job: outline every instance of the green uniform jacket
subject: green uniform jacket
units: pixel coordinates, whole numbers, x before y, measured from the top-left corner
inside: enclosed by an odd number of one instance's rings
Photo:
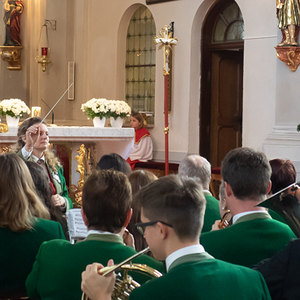
[[[200,237],[201,243],[207,252],[216,258],[224,261],[249,267],[257,263],[266,258],[272,257],[277,252],[283,249],[291,239],[295,238],[295,236],[291,229],[286,225],[278,221],[272,219],[268,214],[254,213],[239,218],[236,223],[224,229],[205,233]]]
[[[204,233],[205,232],[211,231],[212,227],[216,220],[220,220],[221,219],[219,209],[219,201],[215,198],[208,192],[204,192],[205,198],[207,202],[206,204],[206,208],[205,212],[204,221],[202,232]]]
[[[260,273],[244,267],[231,264],[214,259],[206,253],[198,253],[184,256],[174,261],[167,274],[160,278],[154,279],[134,290],[131,294],[129,300],[135,300],[139,299],[148,300],[164,300],[168,299],[177,300],[219,300],[254,300],[271,299],[265,281]]]
[[[7,228],[0,228],[0,237],[1,241],[0,252],[0,291],[25,291],[25,282],[27,277],[31,270],[40,246],[45,241],[56,239],[65,239],[61,226],[58,222],[41,219],[37,219],[33,229],[22,232],[14,232]]]
[[[66,207],[66,211],[72,208],[73,208],[72,202],[68,195],[68,190],[66,186],[66,182],[64,177],[63,174],[63,169],[62,165],[58,170],[59,171],[54,170],[49,166],[47,162],[46,161],[46,165],[54,185],[57,193],[58,194],[65,198]],[[17,154],[18,155],[24,160],[25,160],[25,159],[22,154],[22,153],[21,149]],[[35,160],[30,156],[27,160],[35,162]]]
[[[115,264],[119,263],[136,253],[134,249],[124,245],[121,237],[114,235],[108,235],[90,234],[85,241],[72,244],[66,241],[56,241],[43,243],[39,251],[31,273],[27,278],[26,285],[28,295],[31,300],[40,299],[66,300],[67,299],[81,299],[81,273],[85,270],[87,265],[95,262],[102,263],[105,267],[109,259],[113,259]],[[162,272],[164,271],[164,267],[163,263],[159,262],[148,256],[142,255],[132,261],[135,263],[142,263]],[[141,278],[134,277],[139,282]],[[145,277],[141,280],[146,281]]]

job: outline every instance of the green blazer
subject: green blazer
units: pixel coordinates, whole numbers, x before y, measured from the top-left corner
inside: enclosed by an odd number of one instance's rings
[[[46,165],[54,185],[57,193],[58,194],[65,198],[66,207],[66,211],[74,207],[71,200],[68,195],[68,190],[66,186],[66,182],[64,177],[63,174],[63,167],[61,166],[58,170],[58,171],[52,169],[46,161]],[[25,159],[22,154],[22,153],[21,149],[17,154],[18,155],[24,160],[25,160]],[[27,160],[35,162],[35,160],[30,156]]]
[[[231,264],[221,261],[215,259],[206,253],[201,253],[183,256],[172,263],[167,274],[160,278],[154,279],[146,283],[132,292],[129,299],[134,300],[140,299],[147,300],[163,300],[168,299],[177,300],[215,300],[219,299],[226,300],[254,300],[271,299],[265,281],[260,273],[244,267]]]
[[[61,226],[58,222],[41,219],[37,219],[33,229],[22,232],[14,232],[7,228],[0,228],[0,238],[1,242],[0,251],[0,291],[25,291],[25,281],[32,268],[34,262],[40,246],[44,241],[48,241],[54,239],[65,239]]]
[[[257,213],[244,216],[238,219],[236,223],[224,229],[223,229],[202,234],[200,240],[206,251],[216,258],[224,261],[249,267],[257,263],[266,258],[272,257],[277,252],[283,249],[291,239],[295,238],[295,236],[291,229],[286,225],[278,221],[274,220],[268,215]]]
[[[212,227],[212,226],[216,220],[220,220],[221,219],[219,209],[219,201],[215,198],[208,192],[204,192],[205,197],[206,201],[207,201],[206,206],[204,221],[202,232],[206,232],[211,231]]]
[[[85,270],[87,265],[96,262],[102,263],[105,267],[109,259],[113,259],[115,263],[119,263],[136,253],[134,249],[124,245],[121,237],[114,235],[103,235],[93,234],[88,236],[86,240],[73,244],[66,241],[56,241],[43,243],[39,251],[31,273],[28,277],[26,283],[26,287],[28,295],[31,300],[40,299],[45,299],[50,300],[81,299],[81,273]],[[161,263],[146,255],[141,255],[132,262],[146,264],[162,272],[164,271],[164,265]],[[141,283],[146,281],[145,277],[134,277],[137,281]]]

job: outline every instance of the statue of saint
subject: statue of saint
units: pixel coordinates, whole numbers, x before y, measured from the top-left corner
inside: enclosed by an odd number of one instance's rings
[[[289,45],[297,46],[297,35],[299,31],[300,23],[300,13],[299,0],[276,0],[276,7],[278,22],[278,28],[282,30],[283,38],[282,42],[278,46]]]
[[[20,27],[20,17],[24,10],[24,6],[23,1],[11,0],[5,0],[4,5],[4,22],[6,29],[5,41],[4,46],[20,46],[21,44]]]

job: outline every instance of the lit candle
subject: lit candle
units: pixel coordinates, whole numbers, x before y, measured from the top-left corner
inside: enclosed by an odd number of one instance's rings
[[[43,47],[41,48],[42,52],[42,56],[47,56],[48,51],[48,47]]]

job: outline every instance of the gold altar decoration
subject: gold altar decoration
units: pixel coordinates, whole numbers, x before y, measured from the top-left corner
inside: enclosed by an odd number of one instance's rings
[[[297,69],[300,63],[300,47],[294,46],[279,46],[275,47],[277,53],[277,57],[282,61],[289,67],[290,71],[295,72]]]
[[[21,46],[0,46],[0,51],[2,60],[8,62],[9,66],[6,68],[9,70],[21,70],[21,50],[24,48]]]
[[[96,167],[96,158],[95,160],[96,154],[95,145],[88,145],[87,147],[83,144],[82,143],[78,151],[79,155],[76,155],[75,158],[77,160],[78,164],[76,170],[80,175],[80,178],[78,182],[78,186],[74,185],[70,185],[70,195],[73,201],[73,206],[76,207],[81,207],[82,205],[82,192],[84,183],[86,179]]]
[[[0,123],[0,133],[4,133],[8,132],[9,129],[7,125],[3,123]]]

